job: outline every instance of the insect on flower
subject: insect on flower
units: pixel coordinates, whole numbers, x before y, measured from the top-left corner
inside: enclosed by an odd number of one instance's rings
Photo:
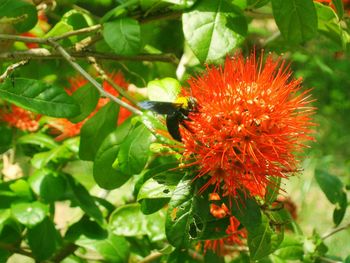
[[[139,105],[142,109],[149,110],[153,111],[159,114],[167,115],[166,118],[166,124],[168,131],[172,137],[176,140],[181,142],[180,125],[189,130],[190,131],[189,127],[186,125],[185,121],[190,121],[190,118],[188,116],[190,113],[196,111],[197,105],[196,100],[192,97],[178,97],[175,102],[148,101],[144,101],[139,103]]]

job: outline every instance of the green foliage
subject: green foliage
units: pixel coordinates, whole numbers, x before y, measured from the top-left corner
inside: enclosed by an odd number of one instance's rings
[[[17,254],[36,262],[172,262],[324,262],[349,262],[348,233],[348,200],[350,185],[349,161],[350,97],[350,51],[350,6],[345,1],[333,0],[331,5],[309,0],[182,0],[58,1],[53,9],[40,1],[0,0],[0,155],[0,262],[19,262]],[[203,72],[207,64],[222,64],[223,60],[239,51],[246,55],[254,51],[259,54],[261,49],[283,56],[290,63],[296,77],[302,77],[304,87],[311,88],[317,113],[314,117],[316,142],[307,152],[303,170],[297,179],[301,186],[290,191],[292,180],[268,177],[266,192],[260,197],[238,189],[234,197],[225,195],[225,190],[210,182],[212,174],[198,174],[197,168],[201,160],[189,161],[182,143],[172,140],[167,131],[165,115],[139,111],[138,102],[148,100],[176,103],[179,96],[192,95],[186,80]],[[108,98],[102,89],[129,104],[132,113]],[[121,90],[112,90],[105,80],[109,76]],[[90,81],[80,79],[79,72],[90,75]],[[28,59],[23,67],[13,63]],[[31,44],[22,33],[34,37]],[[25,110],[16,114],[13,105]],[[219,199],[211,196],[218,191],[221,195]],[[47,18],[37,12],[43,8]],[[125,79],[114,77],[119,72]],[[235,221],[234,233],[229,232]],[[206,147],[195,142],[196,147]]]

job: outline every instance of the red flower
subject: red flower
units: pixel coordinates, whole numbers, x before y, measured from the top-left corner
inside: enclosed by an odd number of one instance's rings
[[[209,249],[214,251],[215,252],[220,255],[224,255],[228,253],[228,252],[225,246],[240,245],[242,245],[247,236],[247,232],[244,228],[240,229],[239,230],[240,223],[234,216],[230,216],[230,225],[226,228],[226,233],[228,237],[220,239],[212,240],[208,240],[204,241],[204,252],[205,252]]]
[[[227,57],[224,68],[208,68],[205,74],[189,81],[192,95],[197,102],[197,110],[189,114],[190,121],[185,122],[188,129],[181,129],[185,151],[183,156],[193,165],[199,165],[199,171],[197,177],[207,177],[207,183],[202,187],[201,191],[205,190],[210,184],[214,184],[216,191],[222,190],[224,195],[236,195],[236,190],[246,190],[253,196],[263,196],[270,177],[285,177],[286,173],[296,171],[297,167],[297,162],[295,154],[304,148],[303,141],[312,140],[310,127],[314,124],[309,120],[315,109],[309,106],[310,99],[309,91],[300,92],[300,80],[291,79],[291,72],[280,60],[274,61],[269,55],[264,65],[261,58],[257,62],[254,54],[245,60],[242,55],[237,55],[231,59]]]
[[[2,109],[0,113],[0,120],[1,120],[9,124],[9,126],[17,128],[24,131],[34,132],[35,131],[39,128],[39,121],[41,116],[26,110],[14,105],[11,105],[11,109],[9,110],[4,110]]]
[[[328,4],[331,8],[335,10],[335,7],[333,3],[332,4],[332,0],[314,0],[315,2],[319,2],[324,4]],[[342,3],[343,1],[344,10],[346,10],[349,14],[350,10],[350,0],[343,0]]]
[[[80,134],[80,130],[83,125],[87,119],[91,118],[98,110],[109,102],[109,98],[100,98],[97,105],[95,110],[83,121],[78,123],[73,123],[66,119],[57,119],[50,122],[49,125],[55,129],[55,132],[59,134],[56,138],[57,142]],[[78,76],[73,78],[67,79],[71,86],[65,89],[68,94],[71,95],[78,89],[87,84],[87,80],[81,76]],[[122,73],[118,72],[109,76],[117,85],[123,88],[127,89],[129,84],[126,82]],[[119,113],[118,121],[118,125],[120,124],[132,114],[125,108],[121,107]],[[118,92],[110,85],[106,82],[102,83],[104,90],[115,96],[118,96]]]

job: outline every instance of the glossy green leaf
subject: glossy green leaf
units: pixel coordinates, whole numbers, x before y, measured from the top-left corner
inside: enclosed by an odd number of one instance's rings
[[[317,16],[316,12],[315,7],[312,0],[271,0],[273,10],[273,14],[277,25],[283,36],[288,42],[296,44],[297,43],[301,43],[311,39],[317,34]]]
[[[335,209],[333,213],[333,221],[336,226],[338,226],[342,221],[345,215],[348,205],[347,199],[347,195],[346,192],[343,192],[341,199],[338,203],[338,204]]]
[[[243,1],[247,1],[247,5],[251,8],[259,8],[266,5],[271,1],[269,0],[245,0]]]
[[[55,226],[51,220],[47,216],[41,223],[30,229],[28,229],[28,243],[36,260],[41,262],[46,259],[52,256],[59,244],[60,239],[59,238],[59,234],[55,228]]]
[[[276,199],[278,195],[280,190],[281,178],[282,177],[271,177],[270,180],[270,184],[268,184],[265,195],[265,203],[268,204],[272,204]]]
[[[177,186],[169,203],[168,208],[166,219],[166,235],[168,240],[170,244],[177,248],[181,247],[185,247],[189,245],[191,237],[190,236],[190,229],[194,224],[194,220],[192,212],[193,206],[193,200],[194,196],[192,184],[191,180],[185,177]]]
[[[49,202],[47,203],[53,202],[58,200],[64,195],[66,188],[66,182],[64,178],[59,174],[49,173],[48,172],[42,180],[40,186],[40,195],[44,202]]]
[[[52,149],[58,146],[58,143],[51,137],[45,134],[41,133],[32,133],[21,136],[17,139],[17,143],[22,144],[31,144],[40,146],[42,148],[47,148]]]
[[[333,204],[341,203],[343,200],[344,188],[343,184],[339,178],[326,172],[327,171],[317,169],[315,172],[315,177],[317,182],[329,201]]]
[[[342,19],[342,18],[344,14],[344,10],[343,1],[341,0],[332,0],[332,2],[334,5],[336,11],[340,19]]]
[[[271,253],[272,232],[268,221],[262,223],[259,227],[256,227],[254,231],[249,231],[248,234],[248,245],[251,259],[254,260],[258,260],[263,258]]]
[[[0,98],[4,99],[21,107],[38,113],[54,117],[61,117],[66,118],[76,116],[80,111],[79,106],[62,88],[32,79],[16,78],[14,84],[14,86],[9,78],[4,83],[0,84]]]
[[[94,160],[96,153],[106,136],[115,129],[119,112],[119,105],[113,102],[109,102],[96,113],[92,118],[88,119],[82,127],[81,132],[81,138],[80,142],[79,155],[82,160]]]
[[[113,21],[103,24],[103,36],[106,42],[109,46],[116,54],[123,55],[133,55],[138,53],[140,49],[141,43],[140,39],[141,33],[139,22],[137,20],[130,18],[120,18]]]
[[[119,187],[125,183],[131,176],[123,173],[119,170],[112,167],[113,164],[118,155],[119,150],[121,145],[126,138],[130,132],[132,128],[130,121],[127,121],[117,127],[117,129],[108,135],[103,142],[97,152],[94,162],[93,171],[93,175],[96,182],[100,187],[107,189],[114,189]]]
[[[67,22],[63,21],[59,21],[59,22],[55,24],[53,28],[49,31],[47,33],[45,36],[46,37],[52,37],[59,36],[63,34],[74,30],[73,26],[69,25]]]
[[[164,229],[164,223],[165,217],[164,212],[160,211],[156,213],[149,215],[145,215],[141,212],[139,204],[131,204],[118,207],[112,214],[109,222],[110,228],[114,234],[121,236],[125,236],[129,237],[134,236],[148,235],[150,239],[154,241],[161,240],[165,238]]]
[[[150,81],[147,86],[148,90],[148,96],[150,100],[155,101],[159,101],[174,102],[178,96],[179,93],[181,89],[181,85],[178,80],[171,78],[165,78],[163,79]]]
[[[31,3],[27,1],[21,0],[2,0],[0,3],[0,19],[4,17],[8,18],[12,18],[17,20],[17,22],[12,24],[18,32],[21,33],[28,31],[34,27],[38,20],[36,7]]]
[[[193,7],[191,11],[183,14],[183,29],[185,38],[194,53],[201,62],[216,60],[222,58],[239,45],[247,31],[247,22],[243,13],[239,8],[231,3],[233,1],[223,0],[214,1],[210,0],[203,0]]]
[[[32,227],[42,222],[48,213],[49,209],[48,206],[42,203],[38,202],[34,202],[32,203],[23,203],[13,204],[11,207],[11,212],[13,216],[16,220],[22,224],[23,224],[28,227]]]
[[[89,83],[81,87],[75,91],[72,95],[72,97],[79,105],[81,113],[73,118],[70,119],[71,122],[75,123],[79,122],[83,120],[90,115],[91,112],[96,108],[98,101],[99,97],[99,93],[97,89]]]
[[[35,154],[31,160],[31,163],[35,168],[40,169],[46,167],[50,162],[54,163],[58,163],[59,161],[63,159],[67,159],[71,158],[74,154],[63,144],[58,146],[57,147],[45,152],[42,152]]]
[[[33,196],[28,183],[26,180],[22,179],[18,179],[10,184],[9,187],[18,197],[22,197],[25,200],[32,200]]]
[[[260,208],[257,203],[253,199],[249,198],[243,194],[241,194],[237,201],[232,201],[233,205],[232,212],[233,210],[233,215],[243,224],[248,231],[249,232],[253,232],[257,229],[255,228],[260,228],[260,226],[262,222],[262,218],[260,210]]]
[[[321,33],[329,38],[339,45],[340,47],[344,47],[345,43],[345,38],[346,32],[342,29],[337,16],[333,9],[330,7],[326,5],[320,3],[314,2],[317,13],[318,21],[318,29]]]
[[[146,164],[149,157],[149,147],[154,139],[154,137],[150,131],[144,125],[140,125],[130,132],[130,133],[125,140],[121,145],[118,155],[117,167],[121,170],[122,173],[129,175],[137,174],[140,173]]]
[[[12,129],[4,125],[0,125],[0,135],[1,133],[0,140],[0,154],[4,153],[5,152],[10,148],[12,141]]]
[[[94,240],[96,242],[97,239],[102,240],[107,238],[108,234],[107,230],[102,227],[95,221],[89,218],[88,216],[84,215],[79,221],[71,225],[68,229],[65,235],[65,239],[70,240],[68,241],[76,242],[81,236],[85,236],[86,238]]]
[[[11,210],[9,209],[1,209],[0,212],[0,233],[1,235],[2,230],[5,225],[6,221],[11,217]]]
[[[302,260],[304,254],[303,245],[298,236],[288,235],[286,235],[283,241],[279,247],[274,253],[275,255],[284,260]]]
[[[124,237],[113,235],[115,234],[110,234],[107,239],[103,240],[95,241],[94,247],[95,247],[97,251],[101,254],[103,258],[109,262],[121,263],[128,262],[130,251],[129,245],[127,241]]]
[[[75,198],[75,200],[74,200],[81,209],[89,216],[95,220],[101,225],[103,224],[103,217],[102,213],[99,209],[95,202],[94,198],[92,197],[83,185],[76,181],[70,176],[66,176],[68,182],[72,193]]]

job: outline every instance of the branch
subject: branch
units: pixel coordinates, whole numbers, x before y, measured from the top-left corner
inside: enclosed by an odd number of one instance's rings
[[[322,236],[322,240],[324,240],[329,237],[337,233],[338,232],[343,231],[341,230],[345,230],[349,228],[350,228],[350,223],[348,223],[345,225],[334,229],[328,233]]]
[[[56,253],[50,260],[50,261],[59,263],[60,262],[67,257],[76,251],[79,247],[73,243],[71,243],[65,246]]]
[[[125,61],[142,61],[159,62],[163,62],[177,64],[179,59],[173,54],[167,54],[169,53],[161,54],[144,54],[133,56],[125,56],[106,53],[87,51],[81,51],[77,52],[70,52],[71,57],[79,59],[86,59],[86,57],[91,56],[97,59],[102,60]],[[36,48],[23,51],[6,52],[0,53],[0,60],[7,61],[18,59],[18,60],[35,59],[62,59],[62,56],[56,52],[52,52],[47,49],[43,48]]]
[[[153,252],[138,262],[141,263],[149,263],[161,257],[163,254],[159,252]]]
[[[78,64],[75,62],[73,57],[71,57],[69,53],[61,46],[56,42],[50,39],[48,40],[50,45],[51,44],[63,57],[71,66],[75,69],[94,86],[98,89],[100,93],[106,97],[110,98],[113,101],[117,103],[121,106],[127,109],[131,112],[137,115],[142,115],[141,111],[125,102],[120,99],[115,97],[111,94],[105,91],[101,85]]]
[[[19,254],[32,258],[34,258],[34,256],[29,252],[20,248],[16,247],[15,248],[12,244],[0,243],[0,248],[6,251],[8,251],[12,253],[16,253]]]
[[[105,72],[97,62],[95,58],[93,57],[88,57],[88,61],[91,63],[103,80],[110,84],[112,87],[118,91],[118,93],[127,99],[132,103],[135,105],[137,105],[137,101],[131,96],[130,96],[128,92],[127,92],[121,87],[116,84]]]
[[[72,36],[81,34],[88,33],[100,30],[102,27],[102,25],[99,24],[89,27],[79,29],[74,31],[68,32],[59,36],[53,37],[52,36],[51,40],[58,41],[62,39],[64,39]]]
[[[0,83],[4,82],[5,79],[18,67],[25,65],[28,61],[29,60],[23,60],[21,61],[20,61],[7,67],[7,68],[4,73],[0,76]]]

